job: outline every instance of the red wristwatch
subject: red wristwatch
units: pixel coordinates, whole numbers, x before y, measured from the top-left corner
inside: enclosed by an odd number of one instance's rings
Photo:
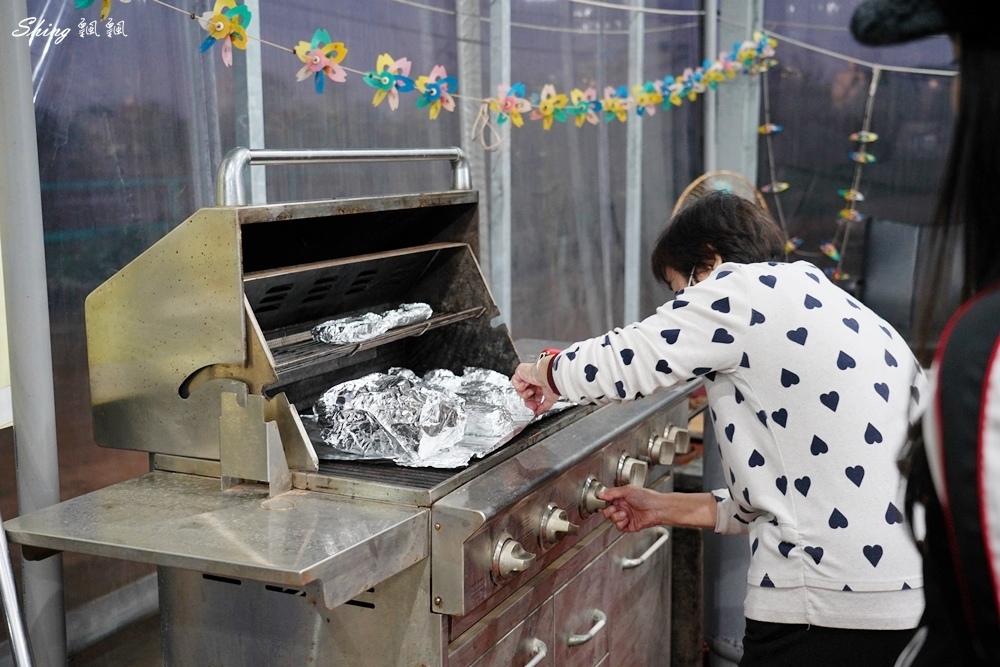
[[[545,380],[551,390],[558,395],[561,395],[555,384],[553,376],[553,365],[551,362],[548,367]],[[560,354],[562,350],[551,348],[544,348],[539,355],[536,364],[546,357]]]

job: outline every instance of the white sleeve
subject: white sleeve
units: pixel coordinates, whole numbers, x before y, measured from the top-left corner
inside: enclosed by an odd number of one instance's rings
[[[730,263],[719,266],[705,281],[678,293],[676,298],[660,307],[652,316],[640,322],[570,346],[553,360],[553,379],[560,394],[572,401],[603,404],[614,401],[630,400],[702,375],[733,370],[741,363],[752,312],[745,275]]]
[[[719,534],[747,534],[749,525],[754,520],[765,513],[759,510],[749,510],[733,499],[727,488],[713,490],[712,493],[717,502],[717,516],[714,531]]]

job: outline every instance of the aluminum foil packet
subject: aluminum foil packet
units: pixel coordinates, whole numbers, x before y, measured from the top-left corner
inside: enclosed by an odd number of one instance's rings
[[[354,458],[390,459],[404,465],[422,465],[421,461],[433,456],[436,451],[457,444],[465,433],[466,413],[461,399],[402,375],[374,373],[364,377],[339,384],[323,394],[314,406],[314,412],[322,429],[321,436],[324,442]]]
[[[434,314],[432,309],[427,303],[403,303],[397,308],[381,313],[369,313],[330,320],[314,327],[311,332],[315,341],[328,344],[345,344],[363,342],[383,334],[395,328],[428,320]]]
[[[484,456],[503,444],[534,417],[518,398],[506,376],[488,369],[467,367],[460,377],[447,370],[431,370],[422,378],[406,368],[391,368],[388,373],[376,373],[335,386],[326,392],[313,407],[322,441],[331,447],[331,453],[322,452],[323,458],[346,459],[388,459],[405,466],[453,468],[467,465],[472,458]]]

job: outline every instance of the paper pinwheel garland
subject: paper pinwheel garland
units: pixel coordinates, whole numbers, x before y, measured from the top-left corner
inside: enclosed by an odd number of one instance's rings
[[[201,45],[200,52],[206,52],[219,41],[222,45],[221,57],[227,67],[232,67],[232,50],[233,46],[242,50],[247,48],[247,38],[246,27],[251,23],[251,13],[245,5],[237,5],[235,0],[216,0],[213,10],[206,12],[197,19],[202,28],[209,33]]]
[[[735,43],[729,53],[721,52],[717,61],[705,60],[700,67],[686,69],[678,76],[667,76],[631,86],[605,87],[601,98],[595,86],[572,89],[569,94],[558,92],[553,84],[546,84],[540,92],[529,95],[522,82],[498,86],[497,97],[477,100],[486,119],[486,110],[494,112],[497,125],[508,123],[515,127],[523,127],[526,117],[541,121],[544,131],[571,118],[577,127],[601,122],[626,122],[631,112],[640,117],[654,115],[658,106],[668,110],[700,95],[739,74],[756,74],[773,65],[776,41],[763,33],[754,33],[753,39]],[[326,79],[343,84],[349,72],[361,75],[364,82],[376,90],[371,103],[378,108],[386,99],[391,110],[398,110],[401,94],[416,91],[415,107],[427,108],[430,120],[438,119],[442,110],[453,112],[456,107],[458,80],[441,65],[435,65],[428,75],[410,79],[412,64],[408,58],[394,58],[386,52],[378,56],[374,70],[364,72],[344,66],[349,49],[342,41],[333,41],[327,29],[316,29],[308,41],[300,41],[292,49],[254,37],[261,43],[294,53],[301,63],[295,78],[301,82],[311,79],[317,95],[324,92]],[[221,42],[221,58],[227,67],[232,66],[233,48],[246,50],[250,38],[246,32],[252,18],[250,10],[236,0],[214,0],[213,9],[198,15],[160,0],[155,2],[196,19],[207,35],[199,47],[202,54]],[[101,19],[109,15],[113,0],[101,0]],[[74,0],[76,8],[90,8],[97,0]]]
[[[112,0],[101,0],[101,12],[100,17],[102,21],[109,17],[111,8]],[[75,7],[78,9],[86,9],[90,7],[94,4],[95,0],[75,0]],[[131,2],[131,0],[119,0],[122,4],[127,4]]]

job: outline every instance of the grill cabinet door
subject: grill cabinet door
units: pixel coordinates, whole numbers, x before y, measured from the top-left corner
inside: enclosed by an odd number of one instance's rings
[[[624,535],[609,549],[609,627],[611,666],[657,667],[670,664],[671,603],[670,568],[671,545],[668,538],[642,564],[626,569],[622,567],[631,559],[639,559],[661,536],[664,530],[648,529],[637,533]]]
[[[594,667],[607,655],[609,646],[609,628],[607,623],[587,641],[575,646],[569,646],[570,636],[583,635],[593,630],[598,622],[595,618],[597,611],[606,616],[608,611],[606,589],[611,551],[607,550],[576,575],[553,596],[555,616],[555,664],[566,667]]]

